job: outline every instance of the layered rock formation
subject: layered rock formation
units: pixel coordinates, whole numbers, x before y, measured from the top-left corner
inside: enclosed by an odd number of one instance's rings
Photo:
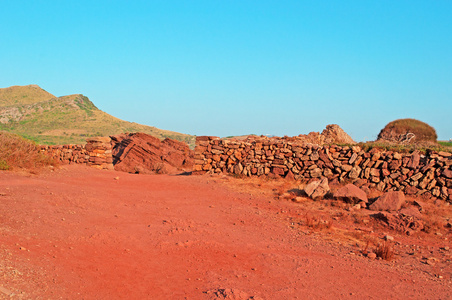
[[[168,138],[162,141],[154,137],[144,133],[130,133],[111,136],[113,148],[113,162],[115,170],[133,173],[155,174],[178,173],[182,171],[191,170],[194,161],[193,159],[194,155],[192,150],[190,150],[187,144],[174,140]]]

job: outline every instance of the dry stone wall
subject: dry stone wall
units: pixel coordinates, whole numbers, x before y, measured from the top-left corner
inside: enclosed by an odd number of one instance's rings
[[[351,146],[300,144],[290,142],[282,139],[258,138],[252,141],[241,141],[224,139],[208,136],[201,136],[196,139],[194,174],[215,173],[227,173],[245,176],[259,176],[282,177],[299,180],[310,180],[314,178],[326,177],[331,180],[358,182],[360,186],[366,186],[383,191],[397,190],[409,195],[420,195],[439,198],[452,202],[452,154],[447,152],[429,152],[426,156],[416,151],[407,155],[390,151],[382,151],[374,148],[369,151],[364,151],[358,146]]]
[[[56,159],[63,164],[84,164],[101,169],[114,169],[113,164],[111,140],[109,137],[96,137],[87,139],[87,145],[71,145],[41,146],[40,151]]]

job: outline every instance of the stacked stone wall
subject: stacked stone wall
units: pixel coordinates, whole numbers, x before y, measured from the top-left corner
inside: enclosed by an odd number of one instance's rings
[[[412,153],[400,153],[389,151],[384,151],[374,148],[369,151],[364,151],[358,146],[341,146],[335,145],[321,146],[310,144],[299,144],[280,139],[260,138],[253,141],[242,141],[223,139],[216,137],[201,136],[196,139],[194,174],[215,173],[227,173],[245,176],[260,176],[281,177],[307,181],[313,178],[325,177],[331,180],[358,182],[363,185],[383,191],[398,190],[410,195],[421,195],[452,201],[452,154],[447,152],[437,152],[431,151],[425,155],[416,151]]]
[[[72,163],[81,164],[86,164],[89,160],[89,154],[86,150],[84,145],[41,145],[39,150],[43,153],[52,157],[61,163],[66,164],[74,164]]]
[[[86,164],[86,165],[101,169],[114,169],[113,164],[111,140],[109,137],[97,137],[93,138],[87,139],[87,143],[84,145],[44,145],[39,148],[41,152],[54,158],[62,164]]]

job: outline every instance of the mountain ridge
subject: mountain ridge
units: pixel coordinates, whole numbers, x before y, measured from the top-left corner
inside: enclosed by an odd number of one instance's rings
[[[160,139],[169,138],[185,142],[191,147],[194,147],[195,136],[161,129],[151,126],[143,125],[122,120],[99,110],[89,98],[81,94],[76,94],[56,97],[36,85],[29,85],[25,86],[14,86],[6,88],[0,88],[0,130],[11,132],[33,140],[40,144],[84,144],[87,137],[96,136],[106,136],[130,132],[144,132]]]

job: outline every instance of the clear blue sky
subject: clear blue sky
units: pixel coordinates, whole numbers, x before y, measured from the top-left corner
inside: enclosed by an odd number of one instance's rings
[[[160,1],[42,1],[0,0],[0,86],[37,84],[56,96],[81,93],[89,97],[101,110],[125,120],[190,134],[223,136],[249,134],[297,135],[324,129],[327,124],[338,124],[357,141],[374,140],[379,132],[388,122],[400,118],[414,118],[426,122],[436,128],[440,140],[452,138],[452,0],[400,1],[262,1],[215,1],[164,0]]]

